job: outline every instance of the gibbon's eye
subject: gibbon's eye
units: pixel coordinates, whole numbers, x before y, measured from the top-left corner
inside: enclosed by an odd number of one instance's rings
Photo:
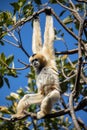
[[[35,67],[39,67],[40,63],[39,65],[39,60],[38,59],[34,59],[33,61],[32,59],[32,65]]]

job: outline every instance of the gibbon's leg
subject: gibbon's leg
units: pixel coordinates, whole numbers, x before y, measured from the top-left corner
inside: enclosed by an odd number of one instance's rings
[[[19,102],[17,108],[17,113],[13,115],[12,114],[12,118],[16,118],[20,119],[25,116],[24,110],[25,110],[32,104],[40,104],[44,97],[41,93],[36,93],[38,94],[26,94]]]
[[[41,109],[37,114],[37,118],[39,119],[43,117],[51,112],[52,107],[54,104],[55,103],[59,100],[57,99],[60,99],[60,92],[59,91],[55,89],[56,90],[54,90],[47,95],[43,100],[41,104]]]

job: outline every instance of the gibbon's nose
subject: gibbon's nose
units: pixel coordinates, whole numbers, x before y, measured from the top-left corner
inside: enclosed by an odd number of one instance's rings
[[[38,67],[39,66],[39,62],[37,61],[33,61],[33,66]]]

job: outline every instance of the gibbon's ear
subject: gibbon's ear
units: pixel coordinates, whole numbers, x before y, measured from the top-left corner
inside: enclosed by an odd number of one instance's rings
[[[46,21],[45,26],[44,39],[43,52],[44,54],[45,52],[46,57],[50,59],[54,59],[54,51],[53,47],[54,35],[55,37],[54,33],[53,20],[53,18],[51,14],[51,8],[48,7],[45,12],[46,14]]]
[[[40,50],[41,52],[42,46],[41,31],[40,26],[39,18],[36,16],[33,21],[33,30],[32,43],[32,49],[33,53],[38,53]]]

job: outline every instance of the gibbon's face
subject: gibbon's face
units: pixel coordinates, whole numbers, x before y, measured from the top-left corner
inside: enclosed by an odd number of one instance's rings
[[[29,60],[32,66],[36,69],[41,69],[46,66],[47,62],[44,56],[40,54],[35,54],[31,56]]]

